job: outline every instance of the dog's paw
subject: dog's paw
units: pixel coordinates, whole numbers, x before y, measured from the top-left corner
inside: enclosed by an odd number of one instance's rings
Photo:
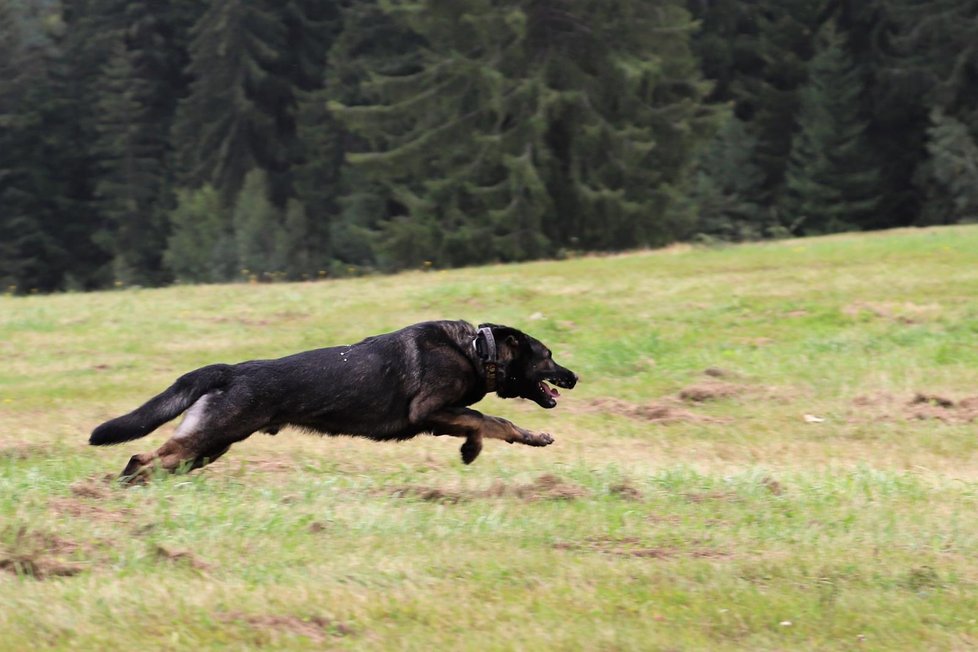
[[[533,436],[528,443],[533,446],[539,446],[541,447],[550,445],[554,442],[554,438],[550,434],[546,433],[538,433]]]
[[[460,450],[463,463],[467,465],[472,463],[479,455],[482,449],[482,443],[481,438],[469,437],[463,444]]]

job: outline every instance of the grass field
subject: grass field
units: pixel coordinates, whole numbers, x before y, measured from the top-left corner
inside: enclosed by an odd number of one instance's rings
[[[747,650],[966,650],[978,645],[978,227],[957,227],[705,249],[680,247],[631,255],[288,285],[231,285],[0,299],[0,648],[4,650],[65,649]],[[158,447],[173,423],[141,441],[102,450],[85,445],[91,427],[139,404],[191,368],[344,343],[434,317],[510,323],[544,340],[583,380],[549,412],[524,402],[487,399],[478,408],[555,435],[556,444],[539,450],[490,442],[470,468],[459,462],[458,440],[429,437],[394,445],[284,431],[277,436],[255,435],[205,470],[125,489],[107,480],[134,454]]]

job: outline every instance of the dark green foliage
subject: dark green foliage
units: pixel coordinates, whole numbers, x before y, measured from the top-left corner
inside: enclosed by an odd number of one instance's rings
[[[281,272],[284,265],[280,242],[283,238],[284,226],[280,212],[271,202],[269,198],[267,176],[262,170],[252,170],[246,175],[243,187],[237,197],[232,213],[232,227],[235,239],[237,263],[243,274],[255,274],[261,277],[268,277],[272,274]]]
[[[565,247],[612,249],[661,243],[676,238],[683,228],[669,220],[672,190],[684,183],[693,145],[708,126],[697,68],[688,47],[689,17],[676,3],[592,2],[570,7],[560,2],[511,2],[500,8],[474,1],[454,3],[392,3],[384,17],[402,47],[394,56],[368,61],[353,100],[332,107],[361,142],[363,151],[348,156],[384,193],[387,203],[379,243],[388,266],[413,266],[422,259],[451,264],[520,260],[552,254]],[[338,52],[341,59],[351,60],[358,43]]]
[[[807,81],[808,63],[814,52],[813,38],[827,3],[823,0],[749,0],[741,2],[727,1],[716,3],[691,0],[689,4],[704,24],[696,40],[696,51],[705,62],[704,67],[708,78],[718,80],[711,99],[721,102],[733,101],[735,115],[746,122],[757,139],[756,154],[752,157],[764,176],[758,201],[776,211],[784,188],[784,177],[795,131],[800,89]]]
[[[930,178],[921,180],[933,191],[926,205],[928,211],[921,220],[933,224],[945,224],[963,220],[978,221],[978,145],[972,133],[964,123],[935,110],[931,116],[932,124],[928,131],[928,152],[931,158],[921,170]]]
[[[784,224],[792,233],[815,234],[857,229],[872,217],[879,200],[879,171],[874,164],[866,136],[866,126],[859,114],[863,83],[846,50],[844,42],[831,23],[824,28],[818,52],[811,61],[809,79],[802,92],[798,119],[799,130],[794,140],[787,173]]]
[[[191,12],[178,1],[155,0],[123,3],[123,12],[109,5],[101,22],[121,18],[121,24],[115,26],[111,54],[103,66],[96,87],[98,91],[94,121],[96,136],[93,149],[100,170],[95,193],[99,210],[108,223],[107,245],[112,249],[115,278],[123,284],[157,284],[169,278],[161,264],[168,228],[165,214],[172,204],[172,162],[169,136],[178,98],[186,92],[188,81],[182,69],[187,59],[185,40],[181,36],[201,11]]]
[[[691,198],[698,217],[695,232],[707,237],[730,241],[740,241],[764,238],[775,234],[776,223],[760,201],[763,173],[755,162],[757,139],[744,121],[732,115],[717,133],[713,140],[704,147],[697,161],[697,167]]]
[[[179,106],[174,136],[178,152],[182,183],[192,187],[208,183],[219,190],[225,202],[230,203],[240,190],[248,171],[256,168],[279,171],[285,168],[290,144],[277,119],[285,101],[283,82],[272,73],[287,47],[285,27],[275,14],[273,3],[241,0],[215,0],[194,27],[189,70],[194,77],[190,94]]]
[[[90,160],[83,133],[77,121],[76,85],[63,53],[65,25],[41,3],[20,3],[0,2],[0,41],[5,52],[0,69],[0,227],[0,277],[5,286],[21,291],[49,291],[59,289],[87,289],[106,283],[109,255],[97,242],[102,230],[101,220],[90,204],[92,190]]]
[[[132,58],[121,40],[103,72],[103,91],[99,98],[96,125],[98,136],[93,152],[99,157],[100,173],[95,190],[101,213],[108,221],[107,245],[114,253],[113,265],[115,278],[125,284],[152,284],[160,280],[162,250],[165,243],[166,225],[161,203],[166,181],[165,162],[166,147],[165,132],[161,134],[140,96],[149,90],[147,80],[140,80],[134,71]]]
[[[492,3],[481,0],[206,0],[0,0],[0,285],[18,292],[257,278],[305,278],[422,266],[455,266],[651,246],[688,238],[739,240],[974,219],[977,213],[975,154],[978,143],[978,0],[508,0]]]
[[[177,192],[177,204],[169,216],[172,229],[164,256],[164,263],[179,282],[215,282],[231,280],[239,273],[233,231],[230,217],[222,205],[217,191],[210,186],[206,185],[197,190],[185,190]]]

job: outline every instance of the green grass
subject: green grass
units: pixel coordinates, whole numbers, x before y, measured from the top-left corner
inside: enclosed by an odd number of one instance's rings
[[[131,649],[690,650],[974,649],[978,642],[978,399],[978,347],[978,227],[957,227],[834,237],[712,249],[678,248],[629,255],[290,285],[236,285],[0,299],[0,649]],[[433,317],[509,323],[543,339],[583,380],[553,411],[492,397],[478,407],[556,436],[553,447],[533,449],[490,442],[471,468],[459,462],[457,439],[423,437],[398,445],[286,432],[274,437],[256,435],[204,470],[127,489],[106,481],[133,453],[153,450],[174,427],[117,448],[93,449],[84,443],[93,425],[134,407],[187,370],[207,363],[267,357],[343,342]],[[677,397],[692,386],[718,395],[702,404]],[[918,392],[955,401],[954,407],[911,403]]]

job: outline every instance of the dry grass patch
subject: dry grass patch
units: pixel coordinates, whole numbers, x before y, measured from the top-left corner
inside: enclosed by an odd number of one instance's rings
[[[0,442],[0,461],[15,461],[26,460],[35,457],[39,457],[50,453],[50,448],[41,445],[25,442]]]
[[[554,543],[553,548],[560,550],[590,552],[622,557],[657,559],[690,558],[701,558],[716,559],[732,557],[731,553],[715,549],[703,547],[676,547],[648,546],[639,537],[599,537],[589,537],[580,541],[560,542]],[[698,542],[690,542],[695,546]]]
[[[957,399],[951,398],[944,395],[930,392],[918,392],[908,399],[902,399],[890,393],[879,392],[874,394],[858,396],[851,401],[855,412],[849,419],[854,422],[866,421],[875,422],[898,420],[935,420],[952,425],[968,424],[978,421],[978,395]]]
[[[65,516],[93,521],[98,521],[110,523],[120,523],[132,520],[133,512],[130,508],[110,509],[75,498],[69,497],[52,498],[48,503],[49,510],[58,516]]]
[[[254,629],[262,632],[271,633],[276,637],[281,634],[289,634],[304,637],[318,644],[324,644],[330,640],[346,637],[355,634],[354,628],[347,624],[319,616],[313,616],[306,618],[302,618],[290,615],[274,614],[246,614],[239,612],[227,612],[218,615],[218,619],[226,623],[243,623]]]
[[[667,425],[683,423],[730,423],[728,419],[698,414],[687,409],[681,401],[670,397],[638,404],[616,398],[603,397],[590,400],[577,408],[583,411],[592,411],[624,416],[636,420]]]
[[[642,492],[627,481],[622,482],[611,485],[608,490],[610,494],[618,497],[624,500],[631,501],[641,501],[643,497]]]
[[[413,497],[426,501],[452,504],[473,500],[491,498],[516,498],[529,502],[544,500],[573,500],[589,496],[590,492],[585,488],[566,481],[552,474],[543,474],[530,483],[507,483],[499,481],[482,490],[453,489],[418,485],[401,486],[385,492],[396,497]]]
[[[212,565],[202,560],[193,552],[186,550],[170,548],[161,544],[157,544],[154,549],[155,556],[159,559],[168,562],[180,564],[185,564],[196,570],[203,571],[207,571],[213,569]]]
[[[84,570],[80,564],[63,559],[81,549],[81,545],[50,533],[38,532],[29,532],[24,526],[18,530],[12,543],[4,551],[0,551],[0,571],[19,576],[24,576],[39,580],[55,577],[66,577],[76,575]]]
[[[866,313],[874,317],[902,324],[908,325],[931,321],[941,314],[942,306],[934,303],[924,304],[918,304],[910,301],[899,302],[857,301],[844,306],[841,311],[846,316],[857,318]]]

